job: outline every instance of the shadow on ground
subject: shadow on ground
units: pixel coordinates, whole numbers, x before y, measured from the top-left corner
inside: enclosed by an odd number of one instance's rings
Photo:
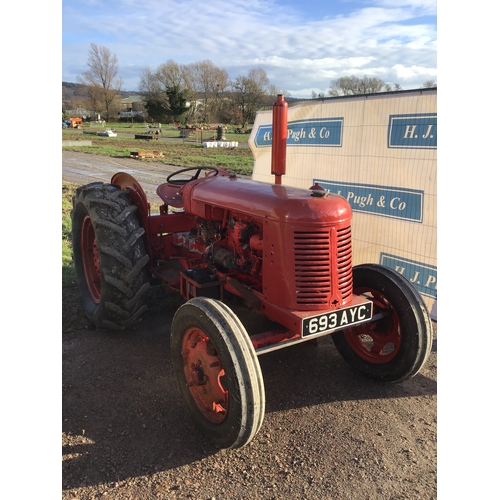
[[[172,316],[171,312],[150,314],[138,327],[122,333],[108,333],[85,329],[63,333],[62,397],[63,409],[62,429],[65,436],[63,448],[63,489],[121,480],[170,469],[194,462],[217,452],[195,429],[178,392],[177,383],[172,369],[169,348],[169,329]],[[266,417],[317,405],[327,405],[333,420],[345,401],[388,400],[436,395],[435,363],[412,379],[399,385],[381,385],[373,383],[354,373],[342,359],[329,336],[260,356],[260,360],[266,389]]]

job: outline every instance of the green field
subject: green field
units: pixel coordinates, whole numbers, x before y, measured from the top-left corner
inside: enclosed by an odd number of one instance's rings
[[[172,127],[166,129],[162,127],[161,137],[169,137],[173,140],[149,140],[135,139],[134,134],[143,134],[146,130],[144,125],[131,127],[120,124],[111,124],[109,128],[113,128],[118,134],[131,134],[130,137],[120,135],[116,137],[101,137],[92,133],[103,129],[86,127],[81,130],[74,130],[62,129],[62,139],[73,141],[88,140],[92,141],[92,146],[64,146],[65,150],[115,157],[130,157],[131,152],[136,152],[141,150],[150,151],[160,151],[165,157],[146,160],[181,167],[202,166],[212,166],[243,175],[251,175],[253,168],[253,155],[249,147],[225,148],[204,148],[202,143],[197,143],[193,140],[185,141],[179,138],[179,131]],[[225,136],[228,141],[248,143],[248,134],[233,134]],[[206,130],[207,136],[211,133]]]
[[[127,123],[111,122],[105,125],[90,125],[84,122],[82,131],[91,132],[96,132],[108,129],[114,129],[117,133],[140,134],[157,131],[157,123],[149,126],[143,123]],[[225,140],[233,142],[247,143],[250,135],[251,125],[248,129],[247,133],[236,133],[236,126],[228,126],[224,133]],[[161,129],[161,136],[169,138],[180,138],[180,131],[173,125],[168,125],[162,124]],[[216,131],[204,129],[198,135],[205,140],[215,137]],[[67,129],[62,129],[69,133],[71,131]]]

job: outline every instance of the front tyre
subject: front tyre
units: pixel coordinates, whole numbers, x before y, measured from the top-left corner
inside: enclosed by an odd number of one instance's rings
[[[377,382],[400,382],[416,375],[427,361],[432,345],[432,326],[427,308],[420,295],[409,281],[400,274],[390,268],[373,264],[366,264],[353,267],[354,294],[365,296],[373,301],[373,315],[379,318],[374,321],[355,326],[332,334],[333,341],[341,355],[354,370]]]
[[[123,191],[111,184],[94,183],[78,188],[73,199],[73,209],[71,213],[73,257],[79,289],[85,314],[99,329],[122,330],[135,324],[146,310],[147,293],[150,287],[148,269],[149,257],[145,250],[143,239],[144,230],[140,225],[136,213],[138,208],[130,202],[127,191]]]
[[[257,356],[247,333],[240,321],[230,308],[221,302],[213,299],[198,297],[190,300],[180,307],[174,317],[171,330],[171,350],[174,369],[181,394],[196,425],[207,438],[219,448],[239,448],[249,443],[260,429],[263,421],[265,409],[265,396],[263,380]]]

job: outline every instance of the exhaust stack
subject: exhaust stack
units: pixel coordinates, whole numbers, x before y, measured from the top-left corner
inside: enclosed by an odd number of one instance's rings
[[[284,96],[282,94],[278,94],[277,99],[273,106],[272,140],[271,173],[275,175],[275,184],[281,184],[281,176],[286,174],[286,145],[288,129],[288,125],[287,121],[288,117],[288,103],[284,100]]]

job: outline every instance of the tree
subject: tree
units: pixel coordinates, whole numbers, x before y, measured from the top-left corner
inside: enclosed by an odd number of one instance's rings
[[[118,102],[122,81],[118,76],[118,61],[116,55],[112,54],[109,49],[92,43],[89,52],[88,63],[89,70],[85,72],[79,77],[79,81],[84,85],[91,101],[93,110],[98,113],[104,113],[108,122],[113,111],[118,109],[119,104]]]
[[[221,107],[219,111],[219,121],[225,124],[239,125],[245,122],[241,113],[241,109],[235,101],[231,99],[224,99],[222,102]]]
[[[421,88],[437,88],[437,83],[433,80],[427,80],[422,86]]]
[[[361,78],[354,76],[347,76],[331,81],[328,93],[333,96],[349,95],[368,94],[382,92],[383,90],[387,91],[387,84],[382,80],[376,77],[372,77],[364,76]],[[390,85],[389,86],[389,90],[391,90]]]
[[[144,94],[144,105],[149,117],[154,121],[163,122],[169,121],[166,119],[169,109],[169,103],[165,88],[163,86],[158,76],[159,70],[152,72],[147,66],[142,72],[139,84],[139,91]]]
[[[167,94],[168,99],[169,103],[169,108],[171,119],[175,121],[180,121],[183,115],[187,109],[187,100],[185,97],[185,91],[181,90],[179,85],[174,85],[168,89]]]
[[[185,66],[186,81],[190,89],[202,103],[198,110],[200,115],[199,117],[201,121],[207,123],[212,121],[217,118],[222,104],[223,97],[229,87],[230,83],[229,77],[227,71],[216,66],[209,60],[199,61]]]
[[[282,94],[285,98],[290,97],[290,92],[286,90],[283,90],[279,88],[273,84],[269,83],[266,88],[266,93],[267,95],[270,99],[271,100],[275,101],[278,95]]]
[[[245,129],[246,123],[253,123],[257,111],[264,101],[268,100],[268,92],[269,80],[265,71],[259,68],[249,70],[248,76],[238,76],[232,85],[233,96],[234,100],[237,105],[243,121],[242,125]]]
[[[139,85],[139,90],[145,95],[145,107],[151,119],[160,122],[180,121],[181,117],[187,110],[187,93],[183,67],[171,60],[163,64],[154,72],[147,67],[143,70]]]
[[[151,120],[161,123],[162,122],[168,122],[168,108],[162,101],[154,99],[155,98],[151,98],[146,100],[144,105],[148,115]]]
[[[229,79],[227,71],[217,67],[209,59],[185,65],[180,65],[170,59],[154,71],[147,67],[143,70],[138,89],[145,97],[145,106],[150,117],[156,121],[163,122],[172,120],[181,121],[181,116],[188,123],[198,122],[209,123],[219,122],[245,125],[254,120],[256,112],[261,105],[273,99],[279,94],[290,95],[287,91],[281,90],[270,83],[265,71],[260,68],[251,69],[246,76],[239,76],[233,83]]]

